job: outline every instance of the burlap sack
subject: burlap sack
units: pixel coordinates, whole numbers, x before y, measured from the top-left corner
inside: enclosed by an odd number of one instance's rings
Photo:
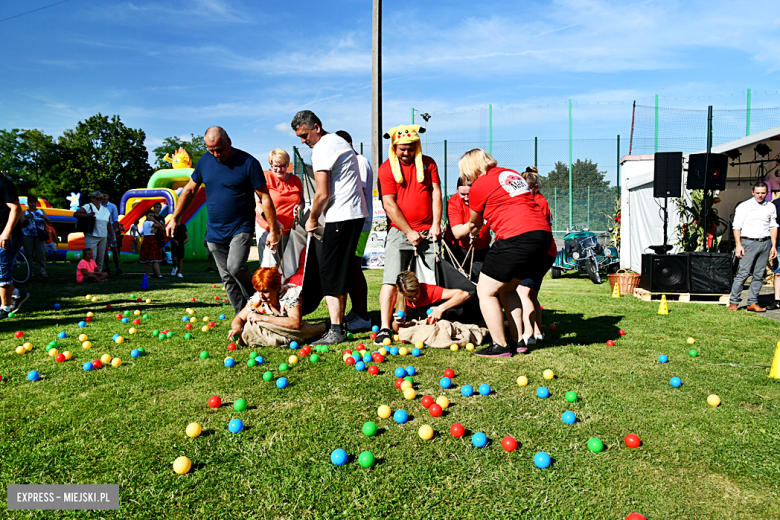
[[[320,335],[326,330],[326,323],[311,324],[307,322],[302,322],[301,330],[294,330],[288,329],[267,323],[254,322],[247,322],[242,333],[242,339],[249,347],[262,346],[288,346],[291,341],[297,341],[303,343],[310,339]]]
[[[398,333],[400,340],[413,344],[420,341],[432,348],[449,348],[453,343],[464,348],[469,342],[477,346],[483,343],[488,333],[488,329],[471,324],[465,324],[445,320],[441,320],[432,325],[428,324],[423,320],[411,320],[407,326],[400,329]]]

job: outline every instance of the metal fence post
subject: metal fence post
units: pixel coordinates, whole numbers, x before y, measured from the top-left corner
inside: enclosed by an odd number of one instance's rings
[[[363,155],[364,150],[363,149],[363,144],[361,141],[360,146],[360,155]]]
[[[443,205],[444,209],[444,218],[448,221],[448,200],[447,177],[447,167],[448,163],[447,158],[447,140],[444,140],[444,195],[443,193],[444,203]]]
[[[569,132],[568,140],[569,144],[569,212],[569,229],[573,228],[573,199],[572,192],[573,188],[572,161],[572,116],[571,99],[568,100],[568,120],[569,124],[568,128]]]
[[[489,153],[492,154],[492,104],[489,104]]]
[[[750,87],[747,91],[747,102],[746,125],[746,136],[750,136],[750,129],[751,107],[751,90]]]
[[[538,137],[534,137],[534,167],[538,169]]]
[[[620,186],[620,182],[621,178],[620,173],[620,136],[618,133],[617,138],[617,186],[618,198],[620,198],[621,193]]]
[[[657,94],[655,96],[655,121],[654,152],[657,153],[658,151],[658,143],[659,121],[659,113],[658,100],[659,98]]]
[[[555,231],[557,227],[557,218],[558,214],[557,203],[557,187],[555,187],[554,190],[554,208],[553,227],[553,231]]]
[[[590,186],[588,186],[587,189],[587,225],[590,230]]]

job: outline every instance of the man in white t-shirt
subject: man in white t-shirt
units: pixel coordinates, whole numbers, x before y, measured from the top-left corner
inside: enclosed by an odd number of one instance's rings
[[[302,143],[312,148],[312,165],[316,185],[310,215],[305,227],[311,235],[317,230],[319,217],[324,214],[325,225],[322,241],[322,251],[319,259],[321,284],[328,306],[332,326],[324,336],[312,344],[330,345],[345,342],[347,338],[344,318],[348,281],[354,264],[351,259],[355,252],[368,213],[363,195],[357,157],[351,146],[341,137],[323,131],[320,119],[311,111],[305,110],[297,113],[290,124]]]

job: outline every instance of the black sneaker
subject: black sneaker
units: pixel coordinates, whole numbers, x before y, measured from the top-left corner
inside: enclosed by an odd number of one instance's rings
[[[375,339],[374,342],[375,345],[383,345],[385,339],[389,339],[392,341],[393,334],[391,330],[386,328],[380,330]]]
[[[213,267],[209,266],[205,271],[206,272],[214,272],[214,271]]]
[[[0,321],[9,317],[9,311],[3,310],[5,309],[0,308]]]
[[[117,268],[116,273],[118,276],[122,276],[124,275],[123,271],[119,268]]]
[[[516,353],[521,354],[527,354],[529,351],[529,345],[521,338],[518,342],[514,342],[508,339],[508,345],[514,349]]]
[[[18,295],[13,295],[11,299],[11,303],[9,312],[17,312],[25,301],[29,300],[30,294],[20,290]]]
[[[513,348],[509,346],[505,347],[492,342],[489,346],[474,352],[474,355],[482,357],[511,357],[513,354]]]
[[[347,336],[345,332],[338,332],[330,328],[321,338],[311,343],[311,345],[333,345],[346,342],[347,340]]]
[[[771,303],[764,308],[767,310],[776,310],[780,309],[780,300],[775,300],[775,301]]]

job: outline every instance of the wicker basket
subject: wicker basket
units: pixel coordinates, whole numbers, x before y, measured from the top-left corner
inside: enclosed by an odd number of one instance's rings
[[[610,286],[610,290],[614,291],[615,282],[619,284],[620,295],[632,295],[635,288],[639,286],[641,278],[641,275],[636,273],[630,272],[624,269],[621,269],[616,273],[608,275]]]

